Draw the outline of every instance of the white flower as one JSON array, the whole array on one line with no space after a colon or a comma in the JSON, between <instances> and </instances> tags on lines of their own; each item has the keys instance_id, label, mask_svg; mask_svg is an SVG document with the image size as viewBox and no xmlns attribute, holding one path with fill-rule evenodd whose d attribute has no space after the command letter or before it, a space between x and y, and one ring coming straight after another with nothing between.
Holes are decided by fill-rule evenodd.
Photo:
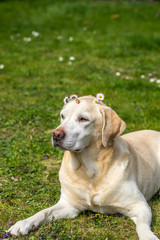
<instances>
[{"instance_id":1,"label":"white flower","mask_svg":"<svg viewBox=\"0 0 160 240\"><path fill-rule=\"evenodd\" d=\"M13 35L11 35L10 38L13 42L14 40L15 39Z\"/></svg>"},{"instance_id":2,"label":"white flower","mask_svg":"<svg viewBox=\"0 0 160 240\"><path fill-rule=\"evenodd\" d=\"M87 27L83 27L83 30L86 31L87 31Z\"/></svg>"},{"instance_id":3,"label":"white flower","mask_svg":"<svg viewBox=\"0 0 160 240\"><path fill-rule=\"evenodd\" d=\"M73 41L73 37L71 37L73 36L69 37L69 42L72 42Z\"/></svg>"},{"instance_id":4,"label":"white flower","mask_svg":"<svg viewBox=\"0 0 160 240\"><path fill-rule=\"evenodd\" d=\"M76 94L72 94L70 97L70 99L78 99L78 96Z\"/></svg>"},{"instance_id":5,"label":"white flower","mask_svg":"<svg viewBox=\"0 0 160 240\"><path fill-rule=\"evenodd\" d=\"M75 57L74 56L70 56L69 59L70 61L74 61L75 59Z\"/></svg>"},{"instance_id":6,"label":"white flower","mask_svg":"<svg viewBox=\"0 0 160 240\"><path fill-rule=\"evenodd\" d=\"M57 40L62 40L63 38L63 36L57 36Z\"/></svg>"},{"instance_id":7,"label":"white flower","mask_svg":"<svg viewBox=\"0 0 160 240\"><path fill-rule=\"evenodd\" d=\"M25 37L22 39L26 42L30 42L32 39L29 37Z\"/></svg>"},{"instance_id":8,"label":"white flower","mask_svg":"<svg viewBox=\"0 0 160 240\"><path fill-rule=\"evenodd\" d=\"M35 37L38 37L39 35L39 33L35 31L32 31L32 35Z\"/></svg>"},{"instance_id":9,"label":"white flower","mask_svg":"<svg viewBox=\"0 0 160 240\"><path fill-rule=\"evenodd\" d=\"M148 81L153 82L157 79L153 78L152 78Z\"/></svg>"},{"instance_id":10,"label":"white flower","mask_svg":"<svg viewBox=\"0 0 160 240\"><path fill-rule=\"evenodd\" d=\"M160 80L159 78L156 82L159 84L160 84Z\"/></svg>"},{"instance_id":11,"label":"white flower","mask_svg":"<svg viewBox=\"0 0 160 240\"><path fill-rule=\"evenodd\" d=\"M127 80L131 78L128 76L125 77L126 81Z\"/></svg>"},{"instance_id":12,"label":"white flower","mask_svg":"<svg viewBox=\"0 0 160 240\"><path fill-rule=\"evenodd\" d=\"M148 76L151 77L152 77L152 73L149 73Z\"/></svg>"},{"instance_id":13,"label":"white flower","mask_svg":"<svg viewBox=\"0 0 160 240\"><path fill-rule=\"evenodd\" d=\"M144 79L145 77L145 75L141 75L141 78Z\"/></svg>"},{"instance_id":14,"label":"white flower","mask_svg":"<svg viewBox=\"0 0 160 240\"><path fill-rule=\"evenodd\" d=\"M116 72L116 76L120 76L122 74L120 72Z\"/></svg>"},{"instance_id":15,"label":"white flower","mask_svg":"<svg viewBox=\"0 0 160 240\"><path fill-rule=\"evenodd\" d=\"M62 56L60 56L59 59L60 63L61 62L64 60Z\"/></svg>"},{"instance_id":16,"label":"white flower","mask_svg":"<svg viewBox=\"0 0 160 240\"><path fill-rule=\"evenodd\" d=\"M104 95L101 93L99 93L96 95L96 99L99 100L103 101L104 99Z\"/></svg>"},{"instance_id":17,"label":"white flower","mask_svg":"<svg viewBox=\"0 0 160 240\"><path fill-rule=\"evenodd\" d=\"M4 69L5 65L4 64L0 64L0 69Z\"/></svg>"},{"instance_id":18,"label":"white flower","mask_svg":"<svg viewBox=\"0 0 160 240\"><path fill-rule=\"evenodd\" d=\"M70 61L68 61L68 65L72 65L72 62Z\"/></svg>"},{"instance_id":19,"label":"white flower","mask_svg":"<svg viewBox=\"0 0 160 240\"><path fill-rule=\"evenodd\" d=\"M96 98L94 99L93 100L94 103L98 103L98 99Z\"/></svg>"},{"instance_id":20,"label":"white flower","mask_svg":"<svg viewBox=\"0 0 160 240\"><path fill-rule=\"evenodd\" d=\"M69 100L68 96L67 98L66 96L64 99L64 104L67 104Z\"/></svg>"}]
</instances>

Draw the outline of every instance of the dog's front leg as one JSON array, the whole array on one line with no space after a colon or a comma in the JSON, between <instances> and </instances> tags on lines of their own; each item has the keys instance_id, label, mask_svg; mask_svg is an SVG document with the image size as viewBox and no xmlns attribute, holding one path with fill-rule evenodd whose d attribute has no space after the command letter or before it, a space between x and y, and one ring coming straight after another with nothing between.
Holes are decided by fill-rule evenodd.
<instances>
[{"instance_id":1,"label":"dog's front leg","mask_svg":"<svg viewBox=\"0 0 160 240\"><path fill-rule=\"evenodd\" d=\"M142 201L138 201L131 207L132 209L129 213L129 217L133 220L136 225L136 229L140 240L158 240L158 239L151 230L150 227L152 216L151 210L147 203L148 202Z\"/></svg>"},{"instance_id":2,"label":"dog's front leg","mask_svg":"<svg viewBox=\"0 0 160 240\"><path fill-rule=\"evenodd\" d=\"M57 204L49 208L43 210L28 218L17 222L17 223L10 227L10 229L6 232L10 232L13 235L17 236L22 235L26 235L29 231L33 230L39 226L41 224L47 222L51 222L53 217L54 219L65 218L73 218L77 216L80 212L81 211L77 209L72 206L67 202L63 200L60 200Z\"/></svg>"}]
</instances>

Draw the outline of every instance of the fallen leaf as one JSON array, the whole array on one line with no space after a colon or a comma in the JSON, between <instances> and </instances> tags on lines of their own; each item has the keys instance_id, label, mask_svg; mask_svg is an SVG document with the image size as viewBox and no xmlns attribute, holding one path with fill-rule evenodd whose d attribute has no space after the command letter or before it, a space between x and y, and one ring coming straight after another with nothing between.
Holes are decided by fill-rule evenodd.
<instances>
[{"instance_id":1,"label":"fallen leaf","mask_svg":"<svg viewBox=\"0 0 160 240\"><path fill-rule=\"evenodd\" d=\"M11 179L16 182L18 181L18 178L16 178L12 176Z\"/></svg>"},{"instance_id":2,"label":"fallen leaf","mask_svg":"<svg viewBox=\"0 0 160 240\"><path fill-rule=\"evenodd\" d=\"M113 19L116 19L120 17L120 15L118 14L115 14L111 15L112 20Z\"/></svg>"}]
</instances>

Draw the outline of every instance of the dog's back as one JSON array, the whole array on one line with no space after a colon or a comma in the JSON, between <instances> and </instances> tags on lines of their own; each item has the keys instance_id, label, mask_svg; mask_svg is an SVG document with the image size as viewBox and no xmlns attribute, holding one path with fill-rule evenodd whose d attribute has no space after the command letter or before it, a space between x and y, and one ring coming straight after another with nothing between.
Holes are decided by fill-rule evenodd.
<instances>
[{"instance_id":1,"label":"dog's back","mask_svg":"<svg viewBox=\"0 0 160 240\"><path fill-rule=\"evenodd\" d=\"M134 160L132 161L137 161L136 165L138 173L137 174L137 183L141 191L144 195L146 199L150 199L160 188L160 132L149 130L141 130L143 131L138 131L123 135L122 138L129 143L132 152L133 150L134 152Z\"/></svg>"}]
</instances>

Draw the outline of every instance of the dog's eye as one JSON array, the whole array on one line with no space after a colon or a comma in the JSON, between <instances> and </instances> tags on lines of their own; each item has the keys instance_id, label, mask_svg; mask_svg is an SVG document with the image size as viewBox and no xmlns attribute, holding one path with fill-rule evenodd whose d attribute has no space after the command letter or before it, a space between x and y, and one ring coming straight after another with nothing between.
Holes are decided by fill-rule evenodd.
<instances>
[{"instance_id":1,"label":"dog's eye","mask_svg":"<svg viewBox=\"0 0 160 240\"><path fill-rule=\"evenodd\" d=\"M80 122L84 122L89 121L87 118L81 117L79 119Z\"/></svg>"},{"instance_id":2,"label":"dog's eye","mask_svg":"<svg viewBox=\"0 0 160 240\"><path fill-rule=\"evenodd\" d=\"M63 119L64 121L65 118L63 114L61 114L61 119Z\"/></svg>"}]
</instances>

